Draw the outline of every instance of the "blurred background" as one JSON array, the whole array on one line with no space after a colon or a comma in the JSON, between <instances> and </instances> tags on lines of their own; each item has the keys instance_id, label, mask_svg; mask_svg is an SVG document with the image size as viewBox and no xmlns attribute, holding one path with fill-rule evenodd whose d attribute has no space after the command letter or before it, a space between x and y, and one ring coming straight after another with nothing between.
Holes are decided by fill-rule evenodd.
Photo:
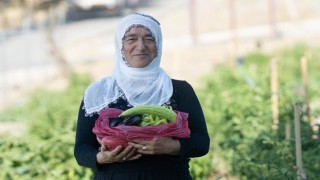
<instances>
[{"instance_id":1,"label":"blurred background","mask_svg":"<svg viewBox=\"0 0 320 180\"><path fill-rule=\"evenodd\" d=\"M81 86L73 101L75 108L70 111L73 126L69 129L74 130L77 107L86 86L89 82L110 74L113 66L114 48L114 31L119 20L124 16L134 12L146 13L155 17L161 24L163 35L163 51L162 66L173 78L186 80L197 88L205 86L200 79L204 76L216 70L223 63L234 67L245 60L247 54L253 51L264 53L272 53L278 49L289 47L298 43L318 49L320 42L320 0L203 0L86 0L0 0L0 112L0 135L12 135L16 137L27 134L29 130L25 122L35 117L28 117L22 109L27 109L26 106L40 109L43 97L35 96L36 102L29 104L30 99L35 92L40 95L43 89L53 92L68 90L70 76L76 73L85 75L85 85ZM69 132L71 138L69 142L71 155L73 132ZM78 169L73 172L81 176L87 174ZM3 176L10 180L9 172ZM39 129L40 125L35 125L35 129ZM66 179L72 179L70 173ZM16 172L25 172L29 170L21 170ZM218 177L226 177L223 173ZM28 112L33 114L32 108ZM0 157L0 164L4 162ZM310 51L304 50L303 54ZM46 109L44 114L48 113Z\"/></svg>"},{"instance_id":2,"label":"blurred background","mask_svg":"<svg viewBox=\"0 0 320 180\"><path fill-rule=\"evenodd\" d=\"M90 1L72 0L68 1L58 0L0 0L0 7L0 67L1 81L0 107L16 101L20 93L31 90L39 85L50 85L61 77L68 69L88 71L98 77L109 74L112 67L113 53L114 48L113 41L114 30L119 19L123 16L132 12L142 12L151 14L161 21L164 38L164 51L163 66L172 76L192 81L198 79L199 75L208 71L217 63L224 62L229 58L236 58L244 53L256 48L268 50L298 41L303 41L314 44L319 42L319 30L320 2L316 0L308 0L304 1L288 0L277 1L273 0L243 0L239 1L233 0L177 0L173 1L165 0L128 0ZM193 68L195 64L199 68Z\"/></svg>"}]
</instances>

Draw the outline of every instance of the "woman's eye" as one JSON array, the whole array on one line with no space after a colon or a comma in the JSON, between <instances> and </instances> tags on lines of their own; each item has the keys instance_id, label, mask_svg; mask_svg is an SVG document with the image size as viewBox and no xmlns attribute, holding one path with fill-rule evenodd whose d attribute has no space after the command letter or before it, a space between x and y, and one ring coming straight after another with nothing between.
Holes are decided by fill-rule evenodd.
<instances>
[{"instance_id":1,"label":"woman's eye","mask_svg":"<svg viewBox=\"0 0 320 180\"><path fill-rule=\"evenodd\" d=\"M154 39L152 38L146 38L145 40L147 41L154 42Z\"/></svg>"},{"instance_id":2,"label":"woman's eye","mask_svg":"<svg viewBox=\"0 0 320 180\"><path fill-rule=\"evenodd\" d=\"M132 42L136 40L138 38L128 38L124 41Z\"/></svg>"}]
</instances>

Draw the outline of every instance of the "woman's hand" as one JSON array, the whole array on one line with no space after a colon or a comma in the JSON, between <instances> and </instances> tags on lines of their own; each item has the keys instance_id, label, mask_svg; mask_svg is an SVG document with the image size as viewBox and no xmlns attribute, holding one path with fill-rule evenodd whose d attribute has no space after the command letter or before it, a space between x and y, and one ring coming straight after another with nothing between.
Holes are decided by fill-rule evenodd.
<instances>
[{"instance_id":1,"label":"woman's hand","mask_svg":"<svg viewBox=\"0 0 320 180\"><path fill-rule=\"evenodd\" d=\"M99 153L98 153L96 157L99 164L104 164L117 162L121 162L133 160L137 159L141 157L141 154L137 153L136 149L134 147L130 146L123 148L122 146L118 146L113 150L108 150L105 145L101 145L101 149Z\"/></svg>"},{"instance_id":2,"label":"woman's hand","mask_svg":"<svg viewBox=\"0 0 320 180\"><path fill-rule=\"evenodd\" d=\"M150 155L159 154L178 155L180 151L180 144L179 140L171 138L172 137L157 137L150 140L135 139L128 143L131 146L137 149L137 152L143 154L148 154Z\"/></svg>"}]
</instances>

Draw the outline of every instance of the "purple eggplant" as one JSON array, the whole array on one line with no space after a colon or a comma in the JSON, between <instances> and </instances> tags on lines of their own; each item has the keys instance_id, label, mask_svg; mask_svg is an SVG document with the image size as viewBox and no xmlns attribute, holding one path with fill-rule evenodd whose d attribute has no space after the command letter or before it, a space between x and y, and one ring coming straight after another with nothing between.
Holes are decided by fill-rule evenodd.
<instances>
[{"instance_id":1,"label":"purple eggplant","mask_svg":"<svg viewBox=\"0 0 320 180\"><path fill-rule=\"evenodd\" d=\"M142 115L132 115L134 116L127 117L124 121L124 125L133 126L139 126L139 125L142 120Z\"/></svg>"},{"instance_id":2,"label":"purple eggplant","mask_svg":"<svg viewBox=\"0 0 320 180\"><path fill-rule=\"evenodd\" d=\"M109 123L110 127L116 127L114 126L124 125L124 118L120 117L115 117L117 118L109 118Z\"/></svg>"}]
</instances>

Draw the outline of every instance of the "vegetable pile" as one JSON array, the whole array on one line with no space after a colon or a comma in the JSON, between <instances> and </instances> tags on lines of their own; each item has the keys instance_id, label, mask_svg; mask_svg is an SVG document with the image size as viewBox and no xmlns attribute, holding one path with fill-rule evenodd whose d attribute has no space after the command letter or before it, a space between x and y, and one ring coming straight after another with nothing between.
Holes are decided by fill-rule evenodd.
<instances>
[{"instance_id":1,"label":"vegetable pile","mask_svg":"<svg viewBox=\"0 0 320 180\"><path fill-rule=\"evenodd\" d=\"M150 105L146 105L144 106L138 106L124 111L120 109L112 108L103 109L100 113L99 117L97 120L93 129L93 133L96 134L98 140L100 144L105 144L109 149L113 149L119 145L126 147L128 142L133 139L151 139L155 137L163 136L179 138L186 138L190 136L190 131L188 127L188 113L178 111L174 111L169 109L165 107Z\"/></svg>"},{"instance_id":2,"label":"vegetable pile","mask_svg":"<svg viewBox=\"0 0 320 180\"><path fill-rule=\"evenodd\" d=\"M168 107L153 105L140 105L142 106L137 106L126 110L121 113L118 117L110 118L109 121L110 126L113 127L121 125L138 126L152 126L175 122L176 118L176 113Z\"/></svg>"}]
</instances>

